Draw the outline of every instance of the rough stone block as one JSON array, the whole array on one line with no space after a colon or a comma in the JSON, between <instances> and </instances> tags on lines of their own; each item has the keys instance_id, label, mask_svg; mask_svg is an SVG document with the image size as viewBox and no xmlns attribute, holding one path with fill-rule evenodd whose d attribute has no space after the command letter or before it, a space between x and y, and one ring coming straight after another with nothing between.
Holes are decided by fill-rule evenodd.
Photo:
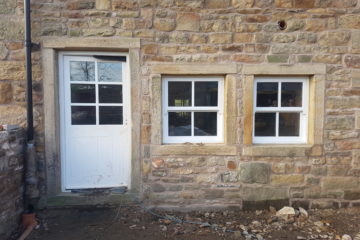
<instances>
[{"instance_id":1,"label":"rough stone block","mask_svg":"<svg viewBox=\"0 0 360 240\"><path fill-rule=\"evenodd\" d=\"M352 87L356 87L360 88L360 70L352 70L351 78L352 82ZM360 39L359 40L360 42Z\"/></svg>"},{"instance_id":2,"label":"rough stone block","mask_svg":"<svg viewBox=\"0 0 360 240\"><path fill-rule=\"evenodd\" d=\"M208 8L226 8L230 6L230 0L205 0L205 7Z\"/></svg>"},{"instance_id":3,"label":"rough stone block","mask_svg":"<svg viewBox=\"0 0 360 240\"><path fill-rule=\"evenodd\" d=\"M360 168L360 151L359 149L355 149L353 150L352 151L352 166L356 168Z\"/></svg>"},{"instance_id":4,"label":"rough stone block","mask_svg":"<svg viewBox=\"0 0 360 240\"><path fill-rule=\"evenodd\" d=\"M324 190L340 190L359 189L360 187L358 178L350 177L324 177L322 180L322 186Z\"/></svg>"},{"instance_id":5,"label":"rough stone block","mask_svg":"<svg viewBox=\"0 0 360 240\"><path fill-rule=\"evenodd\" d=\"M293 6L292 1L293 0L275 0L275 6L279 8L291 8Z\"/></svg>"},{"instance_id":6,"label":"rough stone block","mask_svg":"<svg viewBox=\"0 0 360 240\"><path fill-rule=\"evenodd\" d=\"M315 0L294 0L294 7L297 8L313 8L315 4Z\"/></svg>"},{"instance_id":7,"label":"rough stone block","mask_svg":"<svg viewBox=\"0 0 360 240\"><path fill-rule=\"evenodd\" d=\"M304 183L304 175L297 174L299 175L272 175L271 178L271 184L278 185L300 185Z\"/></svg>"},{"instance_id":8,"label":"rough stone block","mask_svg":"<svg viewBox=\"0 0 360 240\"><path fill-rule=\"evenodd\" d=\"M335 208L339 208L339 203L332 200L313 200L311 204L311 208L314 209L324 209Z\"/></svg>"},{"instance_id":9,"label":"rough stone block","mask_svg":"<svg viewBox=\"0 0 360 240\"><path fill-rule=\"evenodd\" d=\"M0 104L9 104L12 100L12 87L11 83L4 83L0 82Z\"/></svg>"},{"instance_id":10,"label":"rough stone block","mask_svg":"<svg viewBox=\"0 0 360 240\"><path fill-rule=\"evenodd\" d=\"M164 192L166 189L164 186L158 183L156 183L152 185L152 191L155 192Z\"/></svg>"},{"instance_id":11,"label":"rough stone block","mask_svg":"<svg viewBox=\"0 0 360 240\"><path fill-rule=\"evenodd\" d=\"M4 0L0 0L0 14L11 14L15 13L15 9L17 5L17 1L10 1Z\"/></svg>"},{"instance_id":12,"label":"rough stone block","mask_svg":"<svg viewBox=\"0 0 360 240\"><path fill-rule=\"evenodd\" d=\"M138 1L128 0L112 0L112 9L115 10L136 10L138 7Z\"/></svg>"},{"instance_id":13,"label":"rough stone block","mask_svg":"<svg viewBox=\"0 0 360 240\"><path fill-rule=\"evenodd\" d=\"M226 183L231 182L238 182L239 177L239 173L238 172L230 171L228 172L222 173L220 176L222 182Z\"/></svg>"},{"instance_id":14,"label":"rough stone block","mask_svg":"<svg viewBox=\"0 0 360 240\"><path fill-rule=\"evenodd\" d=\"M74 1L69 1L66 5L67 9L71 10L75 10L90 9L94 8L95 4L95 2L94 1L82 0L72 0Z\"/></svg>"},{"instance_id":15,"label":"rough stone block","mask_svg":"<svg viewBox=\"0 0 360 240\"><path fill-rule=\"evenodd\" d=\"M345 63L348 67L353 68L360 68L360 56L356 55L346 55L344 61L345 59Z\"/></svg>"},{"instance_id":16,"label":"rough stone block","mask_svg":"<svg viewBox=\"0 0 360 240\"><path fill-rule=\"evenodd\" d=\"M347 140L344 140L335 142L335 145L337 149L341 150L345 150L360 149L360 141L357 139L351 139Z\"/></svg>"},{"instance_id":17,"label":"rough stone block","mask_svg":"<svg viewBox=\"0 0 360 240\"><path fill-rule=\"evenodd\" d=\"M216 44L224 44L231 43L232 41L232 34L230 33L214 33L209 36L209 43Z\"/></svg>"},{"instance_id":18,"label":"rough stone block","mask_svg":"<svg viewBox=\"0 0 360 240\"><path fill-rule=\"evenodd\" d=\"M284 63L288 62L289 56L290 55L268 55L267 58L269 63Z\"/></svg>"},{"instance_id":19,"label":"rough stone block","mask_svg":"<svg viewBox=\"0 0 360 240\"><path fill-rule=\"evenodd\" d=\"M339 20L339 27L343 28L354 29L360 29L360 23L359 25L360 19L360 15L356 14L357 15L346 15L340 16L338 22Z\"/></svg>"},{"instance_id":20,"label":"rough stone block","mask_svg":"<svg viewBox=\"0 0 360 240\"><path fill-rule=\"evenodd\" d=\"M176 26L175 20L173 19L162 19L158 18L154 20L154 27L158 30L168 32L174 30Z\"/></svg>"},{"instance_id":21,"label":"rough stone block","mask_svg":"<svg viewBox=\"0 0 360 240\"><path fill-rule=\"evenodd\" d=\"M103 10L107 10L111 8L111 0L96 0L96 5L95 3L96 9Z\"/></svg>"},{"instance_id":22,"label":"rough stone block","mask_svg":"<svg viewBox=\"0 0 360 240\"><path fill-rule=\"evenodd\" d=\"M344 199L347 200L360 200L360 191L350 191L348 190L344 192Z\"/></svg>"},{"instance_id":23,"label":"rough stone block","mask_svg":"<svg viewBox=\"0 0 360 240\"><path fill-rule=\"evenodd\" d=\"M207 199L213 199L222 198L224 195L224 190L220 189L205 189L204 192L204 198Z\"/></svg>"},{"instance_id":24,"label":"rough stone block","mask_svg":"<svg viewBox=\"0 0 360 240\"><path fill-rule=\"evenodd\" d=\"M177 14L176 23L176 30L187 31L199 31L200 27L200 16L196 13L179 13Z\"/></svg>"},{"instance_id":25,"label":"rough stone block","mask_svg":"<svg viewBox=\"0 0 360 240\"><path fill-rule=\"evenodd\" d=\"M289 192L287 188L277 187L276 188L264 187L256 186L258 187L243 187L241 190L241 195L243 200L246 201L258 201L275 200L288 199L289 197Z\"/></svg>"},{"instance_id":26,"label":"rough stone block","mask_svg":"<svg viewBox=\"0 0 360 240\"><path fill-rule=\"evenodd\" d=\"M231 3L233 7L238 8L251 8L253 6L254 2L254 0L232 0Z\"/></svg>"},{"instance_id":27,"label":"rough stone block","mask_svg":"<svg viewBox=\"0 0 360 240\"><path fill-rule=\"evenodd\" d=\"M250 33L235 33L233 39L234 43L249 43L253 42L254 38L254 35Z\"/></svg>"},{"instance_id":28,"label":"rough stone block","mask_svg":"<svg viewBox=\"0 0 360 240\"><path fill-rule=\"evenodd\" d=\"M339 116L335 117L329 117L326 119L325 126L326 129L337 130L347 130L354 129L355 124L355 120L354 117L350 116Z\"/></svg>"},{"instance_id":29,"label":"rough stone block","mask_svg":"<svg viewBox=\"0 0 360 240\"><path fill-rule=\"evenodd\" d=\"M258 162L249 162L245 163L241 163L239 168L240 180L241 182L248 183L260 183L265 184L269 182L270 175L271 171L271 167L270 164Z\"/></svg>"}]
</instances>

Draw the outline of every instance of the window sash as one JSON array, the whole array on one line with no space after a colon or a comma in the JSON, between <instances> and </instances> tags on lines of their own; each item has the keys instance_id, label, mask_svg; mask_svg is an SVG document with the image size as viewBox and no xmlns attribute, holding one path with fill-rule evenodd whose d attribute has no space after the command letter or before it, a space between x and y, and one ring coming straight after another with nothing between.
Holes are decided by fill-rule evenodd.
<instances>
[{"instance_id":1,"label":"window sash","mask_svg":"<svg viewBox=\"0 0 360 240\"><path fill-rule=\"evenodd\" d=\"M306 77L256 77L254 82L253 117L253 143L258 144L266 143L271 144L286 144L307 143L308 118L308 109L309 79ZM302 83L302 107L281 107L281 87L283 82L294 82ZM276 107L257 107L257 84L262 82L277 82L278 84L277 100L278 106ZM275 136L255 136L255 113L276 113L275 132ZM299 113L299 136L279 136L279 113Z\"/></svg>"},{"instance_id":2,"label":"window sash","mask_svg":"<svg viewBox=\"0 0 360 240\"><path fill-rule=\"evenodd\" d=\"M196 143L223 143L223 119L224 97L224 81L223 77L215 76L184 77L163 77L163 96L162 100L163 106L163 143L183 143L187 142ZM191 98L192 106L168 106L168 82L191 82L192 86L192 93ZM217 106L195 106L195 82L218 82L218 102ZM194 120L194 112L217 112L217 136L194 136L194 129L195 125ZM169 112L191 112L191 136L169 136Z\"/></svg>"}]
</instances>

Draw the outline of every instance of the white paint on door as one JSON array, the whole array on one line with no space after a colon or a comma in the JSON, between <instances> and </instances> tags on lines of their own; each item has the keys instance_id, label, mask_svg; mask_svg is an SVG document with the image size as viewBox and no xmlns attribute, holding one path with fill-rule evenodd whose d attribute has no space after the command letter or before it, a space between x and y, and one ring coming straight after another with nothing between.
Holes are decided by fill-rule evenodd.
<instances>
[{"instance_id":1,"label":"white paint on door","mask_svg":"<svg viewBox=\"0 0 360 240\"><path fill-rule=\"evenodd\" d=\"M120 55L126 57L127 62L114 56L118 55L104 56L100 53L68 53L59 54L59 59L60 119L61 153L62 173L62 190L97 188L109 188L123 186L130 186L131 160L131 132L130 109L130 88L128 58L126 54Z\"/></svg>"}]
</instances>

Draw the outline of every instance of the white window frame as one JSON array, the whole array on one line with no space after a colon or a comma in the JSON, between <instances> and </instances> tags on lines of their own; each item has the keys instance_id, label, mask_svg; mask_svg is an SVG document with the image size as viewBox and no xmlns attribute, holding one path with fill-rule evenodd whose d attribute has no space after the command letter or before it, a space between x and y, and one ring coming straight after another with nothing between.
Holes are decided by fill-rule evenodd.
<instances>
[{"instance_id":1,"label":"white window frame","mask_svg":"<svg viewBox=\"0 0 360 240\"><path fill-rule=\"evenodd\" d=\"M260 77L255 77L254 85L253 114L253 143L256 144L306 144L308 137L308 121L309 89L309 77L274 77L262 76ZM302 100L302 107L281 107L281 86L283 82L299 82L303 83ZM257 84L260 82L278 82L278 107L257 107ZM299 136L289 137L290 136L282 137L278 136L279 128L279 112L300 112L299 129ZM272 113L276 113L276 121L275 125L276 129L276 135L267 137L268 136L255 137L255 113L265 113L267 112Z\"/></svg>"},{"instance_id":2,"label":"white window frame","mask_svg":"<svg viewBox=\"0 0 360 240\"><path fill-rule=\"evenodd\" d=\"M176 143L223 143L224 139L223 135L224 115L224 77L220 76L167 76L163 78L162 91L163 119L163 143L167 144ZM184 81L192 83L192 106L187 107L168 107L168 83L173 81L180 82L184 82ZM218 82L218 106L213 107L211 106L206 106L202 107L198 106L194 106L195 102L195 94L194 83L202 81L209 82ZM176 111L191 112L191 121L192 131L191 136L168 136L168 113ZM194 136L194 112L217 112L217 136Z\"/></svg>"}]
</instances>

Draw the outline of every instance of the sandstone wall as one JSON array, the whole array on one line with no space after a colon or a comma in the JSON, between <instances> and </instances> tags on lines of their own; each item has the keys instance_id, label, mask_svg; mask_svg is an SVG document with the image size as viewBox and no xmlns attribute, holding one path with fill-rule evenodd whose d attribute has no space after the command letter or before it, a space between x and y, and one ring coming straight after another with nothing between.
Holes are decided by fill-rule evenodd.
<instances>
[{"instance_id":1,"label":"sandstone wall","mask_svg":"<svg viewBox=\"0 0 360 240\"><path fill-rule=\"evenodd\" d=\"M71 38L98 37L110 38L116 36L141 38L142 120L142 134L143 197L153 204L196 205L230 204L250 207L253 201L281 200L313 207L360 205L360 143L359 139L360 117L360 2L355 0L143 0L38 0L32 3L33 13L34 41L39 42L45 37L67 37ZM232 76L237 80L237 105L236 140L237 154L233 156L205 156L201 154L157 156L151 152L151 132L155 125L151 121L152 97L151 66L160 63L236 63L238 72ZM243 65L264 63L283 64L309 64L320 63L326 65L325 96L325 115L321 122L324 126L323 143L312 147L302 155L275 156L271 153L267 156L243 156L244 110L246 103L242 102L243 78L242 71ZM0 27L8 31L1 31L0 98L0 120L22 124L24 120L24 75L20 20L22 7L20 2L1 0ZM37 136L37 149L40 156L43 151L42 94L40 56L37 50L34 54L35 96L35 112ZM288 26L284 31L278 28L278 20L284 20ZM40 157L39 172L43 175L44 163Z\"/></svg>"},{"instance_id":2,"label":"sandstone wall","mask_svg":"<svg viewBox=\"0 0 360 240\"><path fill-rule=\"evenodd\" d=\"M25 141L23 129L16 129L9 132L5 131L0 131L0 238L5 239L15 230L19 223L19 218L23 208L23 187L24 147Z\"/></svg>"}]
</instances>

